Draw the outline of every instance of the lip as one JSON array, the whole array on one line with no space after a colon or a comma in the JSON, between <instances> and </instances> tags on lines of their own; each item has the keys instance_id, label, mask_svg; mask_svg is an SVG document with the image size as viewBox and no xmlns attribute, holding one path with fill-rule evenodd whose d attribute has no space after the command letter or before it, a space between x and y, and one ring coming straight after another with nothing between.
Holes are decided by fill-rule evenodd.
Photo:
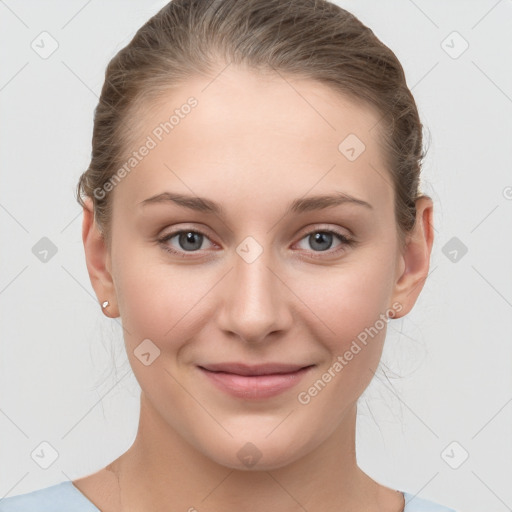
<instances>
[{"instance_id":1,"label":"lip","mask_svg":"<svg viewBox=\"0 0 512 512\"><path fill-rule=\"evenodd\" d=\"M252 366L239 363L222 363L202 366L198 366L199 370L219 389L238 398L258 400L273 397L295 386L315 365L302 366L276 363Z\"/></svg>"}]
</instances>

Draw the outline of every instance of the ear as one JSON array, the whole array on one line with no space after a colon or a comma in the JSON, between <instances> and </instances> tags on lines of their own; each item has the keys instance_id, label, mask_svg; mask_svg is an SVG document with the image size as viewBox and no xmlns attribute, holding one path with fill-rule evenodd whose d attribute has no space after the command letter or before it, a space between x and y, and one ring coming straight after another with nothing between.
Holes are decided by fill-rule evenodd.
<instances>
[{"instance_id":1,"label":"ear","mask_svg":"<svg viewBox=\"0 0 512 512\"><path fill-rule=\"evenodd\" d=\"M88 197L83 199L85 204L83 211L82 236L84 247L87 268L91 283L94 289L101 307L102 303L107 300L109 301L109 306L101 309L105 315L112 318L120 317L116 297L116 293L111 273L111 255L106 245L105 240L94 218L94 213L92 199Z\"/></svg>"},{"instance_id":2,"label":"ear","mask_svg":"<svg viewBox=\"0 0 512 512\"><path fill-rule=\"evenodd\" d=\"M433 204L431 198L427 196L423 196L416 200L416 222L414 228L406 237L406 246L400 257L400 271L393 290L392 301L400 303L403 308L392 318L399 318L405 316L413 307L422 289L428 274L430 263L430 257L434 238L433 225Z\"/></svg>"}]
</instances>

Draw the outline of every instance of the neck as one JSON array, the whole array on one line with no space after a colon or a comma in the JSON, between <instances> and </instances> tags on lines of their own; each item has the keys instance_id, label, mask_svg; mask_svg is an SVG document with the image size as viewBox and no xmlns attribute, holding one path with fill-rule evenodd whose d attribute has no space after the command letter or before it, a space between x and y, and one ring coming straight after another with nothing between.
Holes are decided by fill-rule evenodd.
<instances>
[{"instance_id":1,"label":"neck","mask_svg":"<svg viewBox=\"0 0 512 512\"><path fill-rule=\"evenodd\" d=\"M348 412L344 420L325 442L305 456L285 466L270 470L239 470L220 465L206 456L185 440L166 423L146 399L142 392L140 421L136 438L130 449L109 466L119 480L120 498L123 511L158 510L185 510L191 512L205 510L229 512L243 510L255 512L306 510L310 512L333 510L341 512L359 510L381 510L379 506L383 488L357 467L355 448L356 402ZM395 505L399 498L395 493ZM388 509L397 511L403 508Z\"/></svg>"}]
</instances>

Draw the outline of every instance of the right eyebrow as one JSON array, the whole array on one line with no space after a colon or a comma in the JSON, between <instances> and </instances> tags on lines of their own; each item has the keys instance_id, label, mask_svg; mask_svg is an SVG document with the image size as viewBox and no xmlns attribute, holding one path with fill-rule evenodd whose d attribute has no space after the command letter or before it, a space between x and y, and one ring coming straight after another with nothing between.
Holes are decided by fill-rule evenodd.
<instances>
[{"instance_id":1,"label":"right eyebrow","mask_svg":"<svg viewBox=\"0 0 512 512\"><path fill-rule=\"evenodd\" d=\"M153 204L169 203L170 202L186 208L201 212L215 214L222 216L224 212L223 208L217 203L208 199L199 197L169 192L164 192L148 198L140 202L141 207L145 207L146 205Z\"/></svg>"}]
</instances>

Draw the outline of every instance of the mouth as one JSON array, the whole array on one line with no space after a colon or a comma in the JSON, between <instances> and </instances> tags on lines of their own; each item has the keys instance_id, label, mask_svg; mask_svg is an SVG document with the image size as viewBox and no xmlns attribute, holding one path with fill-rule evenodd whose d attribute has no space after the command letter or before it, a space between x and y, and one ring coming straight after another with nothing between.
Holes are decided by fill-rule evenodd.
<instances>
[{"instance_id":1,"label":"mouth","mask_svg":"<svg viewBox=\"0 0 512 512\"><path fill-rule=\"evenodd\" d=\"M295 365L280 363L271 363L256 365L247 365L243 363L233 362L231 363L222 363L200 366L200 368L213 372L218 372L227 373L245 376L257 376L266 375L287 374L296 372L304 368L315 365Z\"/></svg>"},{"instance_id":2,"label":"mouth","mask_svg":"<svg viewBox=\"0 0 512 512\"><path fill-rule=\"evenodd\" d=\"M235 397L246 399L263 399L275 396L297 385L302 379L315 365L295 365L276 363L252 366L241 363L221 363L198 366L199 370L219 389Z\"/></svg>"}]
</instances>

